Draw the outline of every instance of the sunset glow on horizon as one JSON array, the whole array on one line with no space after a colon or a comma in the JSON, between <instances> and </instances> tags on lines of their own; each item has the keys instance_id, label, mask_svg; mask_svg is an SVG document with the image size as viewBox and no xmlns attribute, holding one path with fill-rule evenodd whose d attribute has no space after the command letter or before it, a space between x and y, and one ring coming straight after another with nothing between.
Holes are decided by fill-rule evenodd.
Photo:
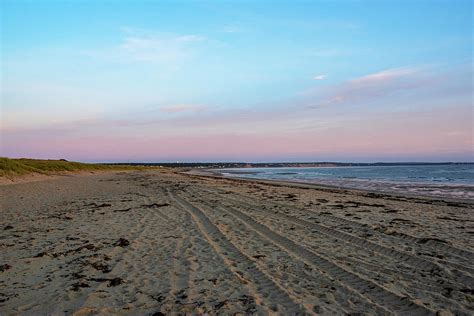
<instances>
[{"instance_id":1,"label":"sunset glow on horizon","mask_svg":"<svg viewBox=\"0 0 474 316\"><path fill-rule=\"evenodd\" d=\"M0 156L75 160L93 162L218 161L352 161L356 162L397 161L474 161L472 41L472 1L360 2L346 1L246 2L242 1L140 2L120 2L2 1L1 93L1 131Z\"/></svg>"}]
</instances>

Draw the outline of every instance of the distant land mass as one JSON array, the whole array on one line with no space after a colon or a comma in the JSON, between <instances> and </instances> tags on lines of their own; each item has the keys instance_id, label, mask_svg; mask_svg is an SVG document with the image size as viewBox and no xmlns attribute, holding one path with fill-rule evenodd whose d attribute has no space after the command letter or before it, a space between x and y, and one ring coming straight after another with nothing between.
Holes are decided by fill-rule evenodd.
<instances>
[{"instance_id":1,"label":"distant land mass","mask_svg":"<svg viewBox=\"0 0 474 316\"><path fill-rule=\"evenodd\" d=\"M440 162L436 163L424 162L404 162L386 163L382 162L370 163L353 163L331 162L288 162L266 163L231 162L182 162L171 163L157 162L155 163L109 163L107 164L124 165L158 166L176 168L251 168L261 168L268 167L266 168L289 167L337 167L360 166L408 166L412 165L414 166L427 165L474 165L474 162Z\"/></svg>"}]
</instances>

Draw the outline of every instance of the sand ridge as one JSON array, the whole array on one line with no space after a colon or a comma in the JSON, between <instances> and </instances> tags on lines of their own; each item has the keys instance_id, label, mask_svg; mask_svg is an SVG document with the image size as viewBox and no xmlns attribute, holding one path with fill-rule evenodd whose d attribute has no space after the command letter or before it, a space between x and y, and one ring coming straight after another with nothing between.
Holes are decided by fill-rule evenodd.
<instances>
[{"instance_id":1,"label":"sand ridge","mask_svg":"<svg viewBox=\"0 0 474 316\"><path fill-rule=\"evenodd\" d=\"M469 315L474 312L474 218L470 202L456 203L435 199L404 198L327 188L307 188L191 175L168 171L140 171L65 178L10 185L0 187L1 200L0 227L2 253L0 279L0 310L2 314L121 314L125 315L148 314L318 314L329 315L353 313L410 315L449 314Z\"/></svg>"}]
</instances>

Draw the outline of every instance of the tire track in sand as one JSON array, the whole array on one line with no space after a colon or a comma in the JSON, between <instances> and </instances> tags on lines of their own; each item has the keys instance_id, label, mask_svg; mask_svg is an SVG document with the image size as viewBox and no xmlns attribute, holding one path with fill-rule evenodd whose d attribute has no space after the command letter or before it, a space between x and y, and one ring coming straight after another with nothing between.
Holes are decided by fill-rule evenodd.
<instances>
[{"instance_id":1,"label":"tire track in sand","mask_svg":"<svg viewBox=\"0 0 474 316\"><path fill-rule=\"evenodd\" d=\"M186 251L190 244L189 236L185 235L179 239L176 245L176 250L172 258L173 259L172 270L170 271L171 287L171 300L173 304L184 305L188 302L187 298L188 298L189 270L190 264L186 258Z\"/></svg>"},{"instance_id":2,"label":"tire track in sand","mask_svg":"<svg viewBox=\"0 0 474 316\"><path fill-rule=\"evenodd\" d=\"M414 303L409 298L399 296L370 281L360 277L342 268L330 261L302 247L290 240L274 232L266 226L255 221L247 215L231 207L224 208L220 206L220 209L238 218L251 227L258 233L288 251L302 259L309 264L317 268L325 271L334 277L360 293L368 296L371 300L395 313L403 315L433 315L434 313L425 307Z\"/></svg>"},{"instance_id":3,"label":"tire track in sand","mask_svg":"<svg viewBox=\"0 0 474 316\"><path fill-rule=\"evenodd\" d=\"M382 245L375 243L328 226L312 222L305 220L279 212L277 213L265 209L260 206L252 204L226 196L225 198L239 203L250 209L258 207L260 211L273 215L282 217L300 226L313 227L317 232L327 236L341 239L362 249L368 249L398 261L402 261L416 268L432 272L441 271L442 267L434 262ZM462 265L443 260L440 260L441 263L454 268L451 272L457 281L470 287L474 287L474 278L461 271L470 272L473 270ZM318 214L311 210L310 212L319 216L331 216L331 218L336 218L342 223L350 222L362 226L363 224L358 223L327 214ZM281 206L290 207L290 205L283 205L285 204L270 202L273 204ZM439 242L429 241L426 243L436 244L440 244ZM416 239L418 238L410 236L409 239ZM446 251L448 251L450 246L447 246Z\"/></svg>"},{"instance_id":4,"label":"tire track in sand","mask_svg":"<svg viewBox=\"0 0 474 316\"><path fill-rule=\"evenodd\" d=\"M469 262L474 261L474 253L471 252L436 240L413 236L399 232L394 232L391 234L382 234L387 238L393 240L402 240L411 244L411 245L421 249L425 249L437 252L441 252L450 256L453 255L463 258ZM345 224L358 229L366 230L369 228L368 225L329 214L314 211L314 210L304 208L304 210L319 217L332 222L340 224ZM211 193L220 195L225 194L225 198L240 202L243 202L242 199L249 200L250 198L239 193L233 192L232 193L239 196L239 199L234 198L229 196L228 191L221 189L211 188L202 189ZM296 207L290 204L265 200L264 203L270 204L291 209ZM456 268L461 268L465 267L448 261L443 261L443 263L451 264ZM372 228L370 232L375 233L375 232ZM472 268L466 271L471 272ZM395 246L398 242L394 242Z\"/></svg>"},{"instance_id":5,"label":"tire track in sand","mask_svg":"<svg viewBox=\"0 0 474 316\"><path fill-rule=\"evenodd\" d=\"M396 280L400 279L406 282L411 282L409 294L400 294L403 296L418 298L418 292L433 292L427 295L437 296L437 293L443 293L448 288L460 290L466 287L461 284L453 282L453 276L443 278L440 274L435 274L432 279L426 279L419 282L414 281L412 275L396 270L391 270L383 266L374 265L364 261L353 260L349 265L338 263L341 267L377 284L383 284L386 282L390 282L391 276L398 275ZM340 238L327 238L327 235L321 233L316 230L311 229L311 223L305 221L297 223L291 221L291 218L286 218L283 212L280 217L273 211L259 210L258 213L254 213L255 206L250 212L244 211L245 214L252 216L259 215L257 221L270 227L274 230L273 224L266 221L267 218L274 218L276 223L294 223L303 230L302 234L310 235L314 233L320 235L327 240L331 242L335 240L344 242L349 252L352 246L365 251L366 249ZM216 211L216 206L221 204L224 208L230 204L226 203L214 199L211 204L198 198L199 194L196 189L188 189L192 197L197 199L201 205L208 207ZM300 244L297 240L296 243L305 248L328 259L332 260L331 256L321 251L317 248L317 244L313 245L304 243ZM442 301L442 306L448 305L455 310L458 306L457 301L441 295L437 298ZM393 260L393 258L371 251L372 252L383 258L392 259L391 261L396 264L400 260ZM376 277L376 280L372 280L377 274L380 278L379 272L388 277L388 280L381 280ZM281 227L279 231L284 237L286 232L285 227ZM287 228L292 227L290 224ZM291 236L287 236L291 240ZM349 256L346 260L350 260Z\"/></svg>"},{"instance_id":6,"label":"tire track in sand","mask_svg":"<svg viewBox=\"0 0 474 316\"><path fill-rule=\"evenodd\" d=\"M253 261L239 251L220 231L207 217L201 210L190 203L186 200L170 192L170 196L190 214L201 232L219 255L223 258L231 271L237 275L257 298L257 303L261 303L263 297L271 301L269 312L277 312L294 315L302 315L306 313L304 309L290 298L287 293L275 284L262 272L258 269ZM242 269L237 269L239 265Z\"/></svg>"},{"instance_id":7,"label":"tire track in sand","mask_svg":"<svg viewBox=\"0 0 474 316\"><path fill-rule=\"evenodd\" d=\"M176 204L175 200L168 193L166 188L162 188L165 193L166 200L170 205L174 205L173 211L172 215L181 214L177 229L181 232L180 235L187 235L189 238L189 245L184 253L188 264L188 282L186 292L187 302L177 304L161 311L169 312L176 312L188 314L238 314L242 313L247 314L260 314L264 313L266 306L261 306L257 305L249 290L242 286L243 282L241 276L232 272L222 256L217 253L206 237L202 233L200 229L188 211ZM177 233L172 237L176 238Z\"/></svg>"},{"instance_id":8,"label":"tire track in sand","mask_svg":"<svg viewBox=\"0 0 474 316\"><path fill-rule=\"evenodd\" d=\"M471 277L459 271L447 271L437 264L433 262L417 257L413 255L390 248L371 242L359 237L331 228L317 223L311 222L292 216L280 212L276 213L263 209L259 209L264 213L282 218L288 221L303 227L310 227L314 229L314 232L322 234L332 238L336 238L341 240L360 249L367 249L375 252L395 260L409 265L419 269L427 271L431 273L437 273L452 274L444 277L446 279L453 279L460 283L470 287L474 287L474 279ZM252 208L256 207L249 204L245 207ZM247 204L242 201L241 204Z\"/></svg>"},{"instance_id":9,"label":"tire track in sand","mask_svg":"<svg viewBox=\"0 0 474 316\"><path fill-rule=\"evenodd\" d=\"M424 248L435 251L457 256L465 259L470 262L474 261L474 253L461 249L455 247L436 240L412 236L404 233L398 232L394 232L390 234L392 235L384 234L384 235L391 239L399 239L417 246L419 248ZM365 224L364 224L342 218L334 215L322 213L318 213L310 210L312 213L325 218L333 222L340 224L346 224L361 229L365 229L370 228Z\"/></svg>"},{"instance_id":10,"label":"tire track in sand","mask_svg":"<svg viewBox=\"0 0 474 316\"><path fill-rule=\"evenodd\" d=\"M212 217L218 220L216 224L227 238L238 247L240 251L250 257L253 256L258 267L277 284L303 304L308 310L313 306L313 310L320 312L323 305L324 313L331 314L358 310L379 315L390 314L389 310L377 304L365 296L330 276L323 270L308 264L301 258L272 242L268 242L268 238L258 233L241 220L213 205L207 204L198 199L190 197L189 199L208 214L213 213ZM325 296L326 292L331 294L332 303L329 303ZM334 310L327 304L334 304L338 308ZM289 270L288 262L292 262ZM265 249L260 249L262 244ZM255 243L260 245L256 248ZM277 262L272 262L277 258Z\"/></svg>"}]
</instances>

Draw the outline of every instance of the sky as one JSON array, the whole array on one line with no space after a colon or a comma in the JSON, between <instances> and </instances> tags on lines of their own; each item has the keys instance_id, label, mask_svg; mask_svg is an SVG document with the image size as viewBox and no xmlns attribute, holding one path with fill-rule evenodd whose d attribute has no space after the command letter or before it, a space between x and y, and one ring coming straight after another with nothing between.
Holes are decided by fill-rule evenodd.
<instances>
[{"instance_id":1,"label":"sky","mask_svg":"<svg viewBox=\"0 0 474 316\"><path fill-rule=\"evenodd\" d=\"M0 156L60 159L93 162L247 161L252 162L300 161L385 162L404 161L474 161L473 72L473 1L228 1L18 1L1 0L1 26L0 69L1 75Z\"/></svg>"}]
</instances>

